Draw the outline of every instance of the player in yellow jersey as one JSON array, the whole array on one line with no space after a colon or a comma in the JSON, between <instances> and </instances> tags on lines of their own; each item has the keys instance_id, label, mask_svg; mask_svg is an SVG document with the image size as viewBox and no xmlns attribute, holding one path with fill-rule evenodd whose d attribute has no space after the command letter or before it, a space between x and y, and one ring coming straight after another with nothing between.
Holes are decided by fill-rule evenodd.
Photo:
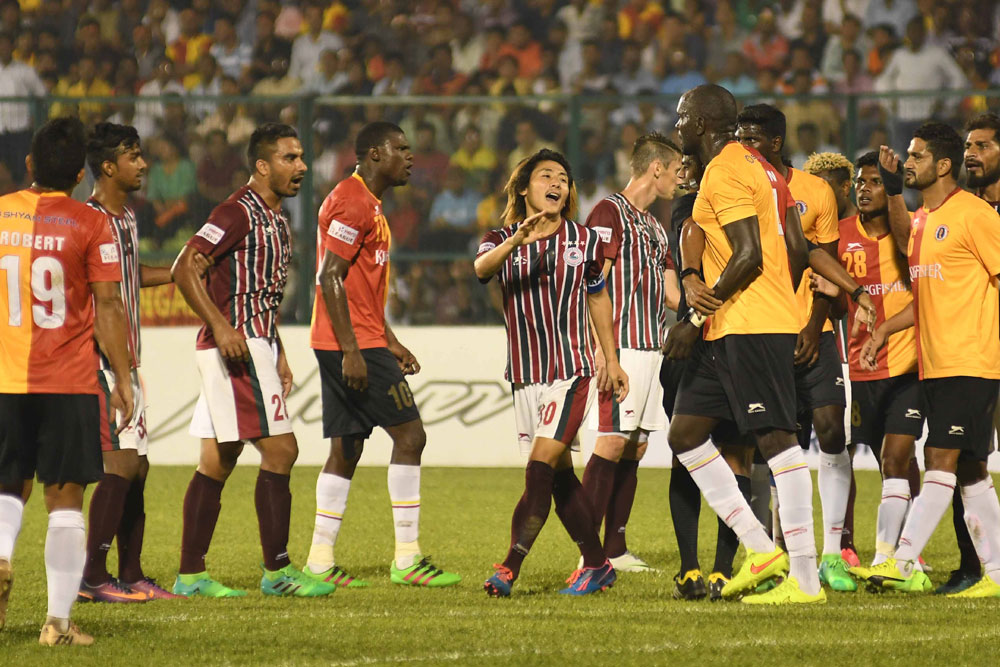
<instances>
[{"instance_id":1,"label":"player in yellow jersey","mask_svg":"<svg viewBox=\"0 0 1000 667\"><path fill-rule=\"evenodd\" d=\"M856 591L856 584L847 571L847 565L841 557L841 540L851 483L851 461L847 451L844 425L845 385L838 346L829 318L830 302L826 297L814 297L806 275L796 292L799 328L795 352L795 381L799 443L807 450L814 426L820 446L820 463L817 481L823 513L824 538L820 574L821 580L835 590ZM739 115L736 136L743 145L757 149L786 180L796 205L805 237L835 258L839 238L836 195L823 179L784 164L782 157L785 140L786 122L784 114L772 105L758 104L745 107ZM776 519L774 533L780 534Z\"/></svg>"},{"instance_id":2,"label":"player in yellow jersey","mask_svg":"<svg viewBox=\"0 0 1000 667\"><path fill-rule=\"evenodd\" d=\"M960 485L966 520L986 573L977 584L953 597L1000 597L1000 504L985 465L993 436L992 417L1000 386L1000 292L996 275L1000 272L1000 216L988 203L956 186L963 159L963 140L952 127L929 121L916 131L908 149L903 178L906 186L920 191L924 202L910 225L902 199L897 157L887 146L880 150L880 170L890 201L890 222L896 242L908 255L915 303L877 328L862 354L862 362L877 369L878 349L886 337L915 321L918 346L920 385L928 425L924 483L904 525L894 557L873 568L851 568L853 572L882 587L906 591L926 590L930 587L914 575L915 563L951 501L956 484Z\"/></svg>"},{"instance_id":3,"label":"player in yellow jersey","mask_svg":"<svg viewBox=\"0 0 1000 667\"><path fill-rule=\"evenodd\" d=\"M685 153L696 154L705 168L692 216L706 237L701 263L715 307L707 325L701 312L692 308L670 332L664 351L670 359L692 356L681 378L668 437L672 450L694 479L710 505L748 548L743 567L721 591L727 597L746 592L774 576L787 574L782 584L764 594L745 597L743 602L760 604L813 603L826 601L816 570L812 512L812 483L805 458L795 439L794 354L799 324L794 292L809 257L799 225L782 226L778 202L789 197L783 181L757 152L734 142L737 108L731 93L716 85L701 85L684 94L679 102L677 127ZM776 477L789 555L772 542L740 492L732 471L708 439L711 432L723 421L735 422L741 432L752 433Z\"/></svg>"},{"instance_id":4,"label":"player in yellow jersey","mask_svg":"<svg viewBox=\"0 0 1000 667\"><path fill-rule=\"evenodd\" d=\"M837 213L839 221L858 214L858 209L850 196L855 192L853 177L855 167L847 157L839 153L831 152L821 152L810 155L802 166L802 171L821 178L827 182L834 192L837 204Z\"/></svg>"}]
</instances>

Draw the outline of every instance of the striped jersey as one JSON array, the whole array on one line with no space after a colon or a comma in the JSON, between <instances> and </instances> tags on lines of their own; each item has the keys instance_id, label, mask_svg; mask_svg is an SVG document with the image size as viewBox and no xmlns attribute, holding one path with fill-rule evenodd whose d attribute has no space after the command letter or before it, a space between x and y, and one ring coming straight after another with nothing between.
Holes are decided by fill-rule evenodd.
<instances>
[{"instance_id":1,"label":"striped jersey","mask_svg":"<svg viewBox=\"0 0 1000 667\"><path fill-rule=\"evenodd\" d=\"M905 309L913 300L906 274L908 270L906 259L899 251L890 232L876 238L868 235L857 215L839 221L840 234L838 256L846 270L869 294L877 310L876 324L880 326L888 319ZM889 378L917 371L916 335L913 326L892 335L878 354L876 371L867 371L860 365L860 353L868 336L851 337L848 344L848 361L851 381L867 381ZM853 328L858 304L848 298L848 329Z\"/></svg>"},{"instance_id":2,"label":"striped jersey","mask_svg":"<svg viewBox=\"0 0 1000 667\"><path fill-rule=\"evenodd\" d=\"M615 341L618 349L658 350L665 340L666 328L666 310L664 302L664 273L669 263L669 242L666 230L650 212L638 210L622 193L616 193L599 202L587 218L586 226L597 232L603 244L604 258L614 260L607 279L607 287L613 306Z\"/></svg>"},{"instance_id":3,"label":"striped jersey","mask_svg":"<svg viewBox=\"0 0 1000 667\"><path fill-rule=\"evenodd\" d=\"M281 210L272 210L252 188L245 185L213 210L206 223L186 244L216 261L207 273L206 290L214 304L233 327L247 338L265 337L274 339L277 335L277 317L287 278L292 249L287 218ZM198 333L197 349L207 349L216 347L210 328L205 324Z\"/></svg>"},{"instance_id":4,"label":"striped jersey","mask_svg":"<svg viewBox=\"0 0 1000 667\"><path fill-rule=\"evenodd\" d=\"M117 250L105 215L61 193L26 189L0 197L0 393L21 394L98 394L97 357L93 338L95 310L91 284L99 282L121 282L121 273Z\"/></svg>"},{"instance_id":5,"label":"striped jersey","mask_svg":"<svg viewBox=\"0 0 1000 667\"><path fill-rule=\"evenodd\" d=\"M127 206L123 206L123 214L119 216L114 215L92 196L87 200L87 205L105 214L109 220L112 237L118 249L122 273L121 292L129 331L128 342L132 368L136 368L140 365L141 353L140 323L140 270L139 266L137 222L134 212ZM101 370L111 370L110 363L98 347L99 362Z\"/></svg>"},{"instance_id":6,"label":"striped jersey","mask_svg":"<svg viewBox=\"0 0 1000 667\"><path fill-rule=\"evenodd\" d=\"M508 355L505 378L513 383L546 383L578 376L591 376L595 370L587 302L587 295L604 289L603 267L604 257L599 234L572 221L564 220L556 232L535 242L517 247L507 258L496 275L502 288L505 321L508 337ZM486 233L478 249L478 256L488 252L514 234L518 227L513 225Z\"/></svg>"}]
</instances>

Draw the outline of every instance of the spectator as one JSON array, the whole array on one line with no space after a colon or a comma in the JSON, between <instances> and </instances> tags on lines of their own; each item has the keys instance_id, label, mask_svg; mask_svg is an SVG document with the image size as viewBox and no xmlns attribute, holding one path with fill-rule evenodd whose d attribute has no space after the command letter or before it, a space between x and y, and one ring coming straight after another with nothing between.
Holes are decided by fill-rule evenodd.
<instances>
[{"instance_id":1,"label":"spectator","mask_svg":"<svg viewBox=\"0 0 1000 667\"><path fill-rule=\"evenodd\" d=\"M470 125L465 128L460 146L456 152L452 154L449 162L451 166L459 168L467 172L471 180L477 179L480 175L487 174L497 167L498 161L496 154L491 148L483 143L479 128Z\"/></svg>"},{"instance_id":2,"label":"spectator","mask_svg":"<svg viewBox=\"0 0 1000 667\"><path fill-rule=\"evenodd\" d=\"M658 54L668 54L677 49L682 49L692 58L696 69L700 70L705 67L708 50L704 38L701 33L693 29L686 18L682 15L675 12L668 12L664 18L662 29L659 33Z\"/></svg>"},{"instance_id":3,"label":"spectator","mask_svg":"<svg viewBox=\"0 0 1000 667\"><path fill-rule=\"evenodd\" d=\"M223 102L218 105L218 109L207 117L197 127L196 133L201 137L205 137L214 130L220 130L224 132L230 146L245 146L256 126L253 120L247 116L242 106L234 102ZM221 93L225 96L234 96L239 94L238 84L234 78L224 75L221 79Z\"/></svg>"},{"instance_id":4,"label":"spectator","mask_svg":"<svg viewBox=\"0 0 1000 667\"><path fill-rule=\"evenodd\" d=\"M740 52L730 51L726 56L724 68L721 73L723 77L718 80L717 84L727 89L735 96L749 95L757 92L757 85L754 79L747 74L744 58Z\"/></svg>"},{"instance_id":5,"label":"spectator","mask_svg":"<svg viewBox=\"0 0 1000 667\"><path fill-rule=\"evenodd\" d=\"M790 44L790 48L803 47L807 49L813 63L821 63L828 38L821 17L819 6L810 2L802 5L800 24L801 28L799 36Z\"/></svg>"},{"instance_id":6,"label":"spectator","mask_svg":"<svg viewBox=\"0 0 1000 667\"><path fill-rule=\"evenodd\" d=\"M433 200L429 215L432 229L447 231L451 236L455 232L462 232L457 244L447 243L442 245L452 245L454 249L463 248L476 230L476 210L480 200L479 194L467 186L465 171L457 166L452 166L446 169L443 189Z\"/></svg>"},{"instance_id":7,"label":"spectator","mask_svg":"<svg viewBox=\"0 0 1000 667\"><path fill-rule=\"evenodd\" d=\"M811 81L810 92L814 94L826 94L829 89L827 82L815 67L815 63L810 54L810 49L800 44L791 47L791 54L788 65L788 70L782 82L785 93L790 95L795 93L793 79L797 72L804 71L809 71Z\"/></svg>"},{"instance_id":8,"label":"spectator","mask_svg":"<svg viewBox=\"0 0 1000 667\"><path fill-rule=\"evenodd\" d=\"M211 37L201 32L202 23L196 11L192 8L185 8L180 13L180 36L169 44L166 50L167 57L174 63L175 69L179 77L185 77L194 70L195 65L202 53L208 52L212 43Z\"/></svg>"},{"instance_id":9,"label":"spectator","mask_svg":"<svg viewBox=\"0 0 1000 667\"><path fill-rule=\"evenodd\" d=\"M620 145L614 150L615 180L618 183L627 183L631 173L630 159L635 142L642 133L642 129L635 123L628 123L623 126L620 135Z\"/></svg>"},{"instance_id":10,"label":"spectator","mask_svg":"<svg viewBox=\"0 0 1000 667\"><path fill-rule=\"evenodd\" d=\"M516 59L510 55L500 56L497 66L495 79L490 87L490 94L496 96L513 96L529 94L531 90L531 82L519 76L519 66Z\"/></svg>"},{"instance_id":11,"label":"spectator","mask_svg":"<svg viewBox=\"0 0 1000 667\"><path fill-rule=\"evenodd\" d=\"M344 41L339 35L323 29L323 19L324 5L315 0L311 0L304 7L303 17L306 31L294 39L292 47L290 65L290 74L303 81L310 79L318 70L322 53L327 50L336 51L344 47Z\"/></svg>"},{"instance_id":12,"label":"spectator","mask_svg":"<svg viewBox=\"0 0 1000 667\"><path fill-rule=\"evenodd\" d=\"M820 152L837 152L836 148L829 144L822 142L819 129L814 123L806 121L798 125L795 135L797 150L791 154L791 161L793 165L801 168L810 155Z\"/></svg>"},{"instance_id":13,"label":"spectator","mask_svg":"<svg viewBox=\"0 0 1000 667\"><path fill-rule=\"evenodd\" d=\"M541 45L532 36L530 28L525 22L517 22L510 27L507 34L507 39L498 52L498 56L511 55L517 60L519 68L519 76L526 79L531 79L538 75L541 70Z\"/></svg>"},{"instance_id":14,"label":"spectator","mask_svg":"<svg viewBox=\"0 0 1000 667\"><path fill-rule=\"evenodd\" d=\"M415 137L414 158L409 182L417 189L432 194L440 189L449 160L449 156L440 149L437 144L438 133L434 125L429 122L421 122L417 127Z\"/></svg>"},{"instance_id":15,"label":"spectator","mask_svg":"<svg viewBox=\"0 0 1000 667\"><path fill-rule=\"evenodd\" d=\"M636 31L640 30L640 24L654 34L660 29L665 13L661 5L657 2L652 2L648 0L627 0L617 14L619 34L621 38L627 40L633 38Z\"/></svg>"},{"instance_id":16,"label":"spectator","mask_svg":"<svg viewBox=\"0 0 1000 667\"><path fill-rule=\"evenodd\" d=\"M59 82L53 94L73 98L108 97L112 95L112 88L108 82L98 77L97 72L97 65L93 57L89 55L82 55L78 61L75 77L69 76L63 77ZM85 124L90 124L102 119L105 109L103 103L93 102L83 102L78 105L78 112L81 119ZM50 109L50 117L61 116L71 112L71 107L66 103L53 103Z\"/></svg>"},{"instance_id":17,"label":"spectator","mask_svg":"<svg viewBox=\"0 0 1000 667\"><path fill-rule=\"evenodd\" d=\"M261 78L252 89L252 94L256 96L286 96L291 95L298 91L302 85L301 80L290 72L288 60L278 57L270 65L268 75Z\"/></svg>"},{"instance_id":18,"label":"spectator","mask_svg":"<svg viewBox=\"0 0 1000 667\"><path fill-rule=\"evenodd\" d=\"M495 70L500 54L500 50L504 43L505 35L504 30L498 27L491 27L486 30L484 34L484 50L479 65L480 72L491 72Z\"/></svg>"},{"instance_id":19,"label":"spectator","mask_svg":"<svg viewBox=\"0 0 1000 667\"><path fill-rule=\"evenodd\" d=\"M864 24L868 29L887 24L891 27L896 35L901 35L906 32L908 23L913 19L919 16L918 8L914 0L869 0L864 16Z\"/></svg>"},{"instance_id":20,"label":"spectator","mask_svg":"<svg viewBox=\"0 0 1000 667\"><path fill-rule=\"evenodd\" d=\"M160 242L172 236L188 221L189 199L197 189L196 172L191 161L182 156L180 147L175 139L165 136L155 142L155 159L149 171L147 190L147 197L155 212L154 224L149 230L149 236Z\"/></svg>"},{"instance_id":21,"label":"spectator","mask_svg":"<svg viewBox=\"0 0 1000 667\"><path fill-rule=\"evenodd\" d=\"M634 96L641 90L656 90L657 82L652 73L643 67L641 61L641 49L639 43L632 41L626 41L622 53L621 71L612 77L611 83L620 95Z\"/></svg>"},{"instance_id":22,"label":"spectator","mask_svg":"<svg viewBox=\"0 0 1000 667\"><path fill-rule=\"evenodd\" d=\"M676 49L670 55L670 61L671 72L664 80L660 87L660 93L679 96L685 92L699 85L706 83L706 79L702 73L694 69L694 62L686 52L680 49Z\"/></svg>"},{"instance_id":23,"label":"spectator","mask_svg":"<svg viewBox=\"0 0 1000 667\"><path fill-rule=\"evenodd\" d=\"M620 37L616 18L613 13L608 12L603 15L599 24L599 29L595 39L599 42L601 51L603 55L601 69L603 73L613 75L619 71L623 49L623 41Z\"/></svg>"},{"instance_id":24,"label":"spectator","mask_svg":"<svg viewBox=\"0 0 1000 667\"><path fill-rule=\"evenodd\" d=\"M582 54L583 65L572 86L572 92L576 94L593 94L605 92L611 84L611 76L602 70L603 56L600 43L595 40L590 40L584 43Z\"/></svg>"},{"instance_id":25,"label":"spectator","mask_svg":"<svg viewBox=\"0 0 1000 667\"><path fill-rule=\"evenodd\" d=\"M868 71L873 77L881 74L884 70L889 59L899 45L892 26L886 24L874 27L870 32L872 46L867 55L866 64Z\"/></svg>"},{"instance_id":26,"label":"spectator","mask_svg":"<svg viewBox=\"0 0 1000 667\"><path fill-rule=\"evenodd\" d=\"M760 11L757 26L743 44L743 52L758 70L768 68L782 69L788 53L788 43L784 36L777 32L774 13L770 8L766 7Z\"/></svg>"},{"instance_id":27,"label":"spectator","mask_svg":"<svg viewBox=\"0 0 1000 667\"><path fill-rule=\"evenodd\" d=\"M385 75L374 84L372 91L372 96L391 95L409 95L413 86L413 78L406 74L404 60L401 54L397 52L392 52L385 59L386 70Z\"/></svg>"},{"instance_id":28,"label":"spectator","mask_svg":"<svg viewBox=\"0 0 1000 667\"><path fill-rule=\"evenodd\" d=\"M874 82L862 66L861 55L856 51L850 50L843 53L842 75L839 80L834 83L833 89L843 101L849 95L864 95L871 94L874 90ZM859 109L860 120L864 123L874 123L879 122L880 108L877 102L869 99L859 101ZM846 103L840 102L840 112L846 115ZM863 130L866 128L861 128L861 133L868 134Z\"/></svg>"},{"instance_id":29,"label":"spectator","mask_svg":"<svg viewBox=\"0 0 1000 667\"><path fill-rule=\"evenodd\" d=\"M111 44L105 42L101 36L100 24L91 15L84 15L80 20L75 42L75 52L76 56L87 55L97 60L110 52L112 53L116 51Z\"/></svg>"},{"instance_id":30,"label":"spectator","mask_svg":"<svg viewBox=\"0 0 1000 667\"><path fill-rule=\"evenodd\" d=\"M875 89L880 92L901 91L935 91L964 88L967 84L966 78L952 56L942 47L926 43L926 29L922 18L917 16L908 23L906 30L906 46L894 52L883 73L875 82ZM906 98L890 101L888 105L893 119L893 142L898 146L908 143L913 131L923 122L942 111L944 106L939 98L934 96ZM873 4L884 0L873 0Z\"/></svg>"},{"instance_id":31,"label":"spectator","mask_svg":"<svg viewBox=\"0 0 1000 667\"><path fill-rule=\"evenodd\" d=\"M232 17L223 15L216 18L214 25L214 43L209 51L216 60L224 75L240 80L251 65L253 48L249 43L241 42L238 38Z\"/></svg>"},{"instance_id":32,"label":"spectator","mask_svg":"<svg viewBox=\"0 0 1000 667\"><path fill-rule=\"evenodd\" d=\"M391 189L393 206L388 216L392 239L393 247L411 250L417 250L420 236L420 223L422 216L418 207L413 185L407 185Z\"/></svg>"},{"instance_id":33,"label":"spectator","mask_svg":"<svg viewBox=\"0 0 1000 667\"><path fill-rule=\"evenodd\" d=\"M153 75L157 64L165 55L163 47L153 41L151 29L146 25L140 24L134 27L131 33L133 42L133 53L138 65L138 76L141 81L148 81Z\"/></svg>"},{"instance_id":34,"label":"spectator","mask_svg":"<svg viewBox=\"0 0 1000 667\"><path fill-rule=\"evenodd\" d=\"M855 14L846 14L840 27L839 36L828 40L824 49L820 67L822 75L830 82L842 79L844 74L843 59L843 54L849 51L855 51L860 54L867 53L870 47L870 42L861 32L861 20Z\"/></svg>"},{"instance_id":35,"label":"spectator","mask_svg":"<svg viewBox=\"0 0 1000 667\"><path fill-rule=\"evenodd\" d=\"M793 76L793 93L795 97L784 106L789 138L794 138L795 140L787 142L792 150L802 150L797 141L797 128L802 124L808 122L813 125L818 133L818 142L838 144L840 132L840 117L829 101L818 99L811 95L813 83L812 72L803 69L795 72Z\"/></svg>"},{"instance_id":36,"label":"spectator","mask_svg":"<svg viewBox=\"0 0 1000 667\"><path fill-rule=\"evenodd\" d=\"M6 165L16 183L20 183L24 180L25 172L24 158L29 153L32 135L32 122L28 103L9 103L0 103L0 157ZM40 78L31 66L13 60L14 39L10 32L0 32L0 97L43 97L47 92Z\"/></svg>"},{"instance_id":37,"label":"spectator","mask_svg":"<svg viewBox=\"0 0 1000 667\"><path fill-rule=\"evenodd\" d=\"M601 201L615 192L598 178L594 169L589 163L584 163L579 171L578 188L579 220L584 220L597 205Z\"/></svg>"},{"instance_id":38,"label":"spectator","mask_svg":"<svg viewBox=\"0 0 1000 667\"><path fill-rule=\"evenodd\" d=\"M326 50L321 55L318 69L305 83L305 90L320 95L334 95L347 84L347 73L340 70L340 61L337 53L331 50Z\"/></svg>"},{"instance_id":39,"label":"spectator","mask_svg":"<svg viewBox=\"0 0 1000 667\"><path fill-rule=\"evenodd\" d=\"M275 14L269 11L262 11L257 14L256 23L256 36L253 48L249 73L252 82L274 75L273 66L276 62L289 63L291 56L291 43L275 35ZM287 63L281 73L283 77L287 72Z\"/></svg>"},{"instance_id":40,"label":"spectator","mask_svg":"<svg viewBox=\"0 0 1000 667\"><path fill-rule=\"evenodd\" d=\"M501 120L500 114L494 106L473 102L469 102L461 107L455 115L453 123L453 137L463 137L466 129L470 126L475 126L478 130L484 143L492 148L496 146L498 128ZM484 91L478 79L472 79L462 93L467 96L483 95Z\"/></svg>"},{"instance_id":41,"label":"spectator","mask_svg":"<svg viewBox=\"0 0 1000 667\"><path fill-rule=\"evenodd\" d=\"M522 119L516 123L514 136L515 146L509 155L507 164L509 172L513 170L520 162L543 148L552 147L539 138L537 129L532 121L527 119Z\"/></svg>"},{"instance_id":42,"label":"spectator","mask_svg":"<svg viewBox=\"0 0 1000 667\"><path fill-rule=\"evenodd\" d=\"M200 56L195 72L185 78L185 86L189 95L193 97L216 96L221 94L221 79L215 58L208 51ZM217 101L208 101L200 100L190 103L189 109L193 117L200 122L217 109Z\"/></svg>"},{"instance_id":43,"label":"spectator","mask_svg":"<svg viewBox=\"0 0 1000 667\"><path fill-rule=\"evenodd\" d=\"M852 15L857 18L862 17L866 15L868 5L870 0L823 0L822 5L822 17L827 27L827 31L833 34L839 29L846 19L847 15Z\"/></svg>"},{"instance_id":44,"label":"spectator","mask_svg":"<svg viewBox=\"0 0 1000 667\"><path fill-rule=\"evenodd\" d=\"M142 5L139 0L121 0L117 4L119 8L117 24L114 30L112 39L119 39L123 36L133 34L136 27L142 24L144 14Z\"/></svg>"},{"instance_id":45,"label":"spectator","mask_svg":"<svg viewBox=\"0 0 1000 667\"><path fill-rule=\"evenodd\" d=\"M572 0L557 11L556 18L566 26L567 32L567 44L581 45L586 40L596 37L599 27L601 16L601 7L587 0Z\"/></svg>"},{"instance_id":46,"label":"spectator","mask_svg":"<svg viewBox=\"0 0 1000 667\"><path fill-rule=\"evenodd\" d=\"M729 0L719 0L715 12L715 24L708 29L707 38L709 43L716 46L708 51L707 72L718 77L718 73L725 69L730 54L747 40L749 33L736 21L736 17Z\"/></svg>"},{"instance_id":47,"label":"spectator","mask_svg":"<svg viewBox=\"0 0 1000 667\"><path fill-rule=\"evenodd\" d=\"M141 86L138 93L139 97L159 97L169 93L184 94L186 92L181 84L174 79L172 62L164 56L158 63L154 72L154 78ZM162 103L157 101L155 102L140 102L136 103L135 125L140 137L148 137L155 133L158 123L163 119L164 111Z\"/></svg>"},{"instance_id":48,"label":"spectator","mask_svg":"<svg viewBox=\"0 0 1000 667\"><path fill-rule=\"evenodd\" d=\"M199 220L206 219L209 212L232 193L231 186L235 175L241 167L241 157L228 143L226 135L222 130L211 130L205 138L206 150L197 167L197 189L200 200L195 208Z\"/></svg>"},{"instance_id":49,"label":"spectator","mask_svg":"<svg viewBox=\"0 0 1000 667\"><path fill-rule=\"evenodd\" d=\"M476 73L483 56L486 41L484 35L477 32L471 19L467 14L459 13L454 18L452 29L453 37L449 44L452 51L452 59L455 70L468 77Z\"/></svg>"},{"instance_id":50,"label":"spectator","mask_svg":"<svg viewBox=\"0 0 1000 667\"><path fill-rule=\"evenodd\" d=\"M466 76L455 70L452 64L452 51L449 45L440 44L431 49L429 62L425 66L417 85L420 94L435 95L453 95L459 93L466 81Z\"/></svg>"},{"instance_id":51,"label":"spectator","mask_svg":"<svg viewBox=\"0 0 1000 667\"><path fill-rule=\"evenodd\" d=\"M776 99L775 95L781 94L779 72L772 68L764 68L758 71L756 82L758 99L754 100L759 103L763 103L776 104Z\"/></svg>"},{"instance_id":52,"label":"spectator","mask_svg":"<svg viewBox=\"0 0 1000 667\"><path fill-rule=\"evenodd\" d=\"M155 41L165 45L173 43L180 35L180 21L178 12L172 8L167 0L150 0L147 9L144 21L150 27Z\"/></svg>"}]
</instances>

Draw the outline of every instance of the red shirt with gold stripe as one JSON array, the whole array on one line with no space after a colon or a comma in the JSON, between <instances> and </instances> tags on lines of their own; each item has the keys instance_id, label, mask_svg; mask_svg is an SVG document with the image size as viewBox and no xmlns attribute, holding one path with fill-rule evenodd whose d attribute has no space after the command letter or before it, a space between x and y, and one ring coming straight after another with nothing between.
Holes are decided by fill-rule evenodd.
<instances>
[{"instance_id":1,"label":"red shirt with gold stripe","mask_svg":"<svg viewBox=\"0 0 1000 667\"><path fill-rule=\"evenodd\" d=\"M908 270L906 259L899 251L890 232L874 238L866 232L858 215L841 220L839 224L840 234L838 257L847 271L869 294L877 310L876 324L880 325L907 307L913 300L906 274ZM915 372L917 368L916 332L911 327L890 336L888 343L879 352L876 371L865 370L860 363L860 353L866 337L851 337L848 346L848 362L851 382L885 379ZM848 298L848 329L853 327L858 305Z\"/></svg>"},{"instance_id":2,"label":"red shirt with gold stripe","mask_svg":"<svg viewBox=\"0 0 1000 667\"><path fill-rule=\"evenodd\" d=\"M355 173L337 185L325 199L319 211L317 237L317 274L327 250L350 262L351 266L344 281L351 321L360 350L388 346L385 330L385 309L389 271L390 229L379 199L372 193L359 175ZM341 350L328 315L321 290L317 288L314 303L310 336L311 348L325 350Z\"/></svg>"}]
</instances>

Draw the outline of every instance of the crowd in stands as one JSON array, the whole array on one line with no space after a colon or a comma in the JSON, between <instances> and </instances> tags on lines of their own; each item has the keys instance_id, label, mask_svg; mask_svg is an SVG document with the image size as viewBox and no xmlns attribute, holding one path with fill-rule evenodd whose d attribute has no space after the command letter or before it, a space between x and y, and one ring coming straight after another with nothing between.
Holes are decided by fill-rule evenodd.
<instances>
[{"instance_id":1,"label":"crowd in stands","mask_svg":"<svg viewBox=\"0 0 1000 667\"><path fill-rule=\"evenodd\" d=\"M983 90L1000 85L1000 4L989 0L324 0L6 0L0 3L0 96L62 97L31 106L22 102L0 102L0 193L18 187L26 176L23 161L33 124L43 116L77 112L87 123L106 118L138 127L151 168L139 204L146 246L173 250L218 201L248 178L242 150L255 125L265 119L298 123L296 96L365 96L371 103L318 103L315 107L312 173L316 204L354 167L353 136L363 123L378 118L398 122L406 132L417 156L410 186L396 190L386 204L397 252L466 253L499 218L502 186L516 161L544 146L567 147L568 108L558 99L519 105L510 97L559 93L626 97L583 106L577 179L583 213L627 181L627 155L636 136L650 129L672 132L674 102L654 95L677 96L702 82L715 82L746 98L780 103L788 119L788 157L799 166L810 152L844 146L845 95L902 91ZM466 263L413 262L396 273L395 320L461 323L491 317ZM905 137L928 116L955 121L986 109L997 100L975 96L867 99L861 103L854 146L865 149ZM385 104L386 97L411 94L454 97L446 103L430 105ZM419 292L448 293L448 304L420 306ZM470 102L464 96L504 97L494 103ZM254 96L254 102L225 100L238 95ZM300 234L312 227L299 219Z\"/></svg>"}]
</instances>

